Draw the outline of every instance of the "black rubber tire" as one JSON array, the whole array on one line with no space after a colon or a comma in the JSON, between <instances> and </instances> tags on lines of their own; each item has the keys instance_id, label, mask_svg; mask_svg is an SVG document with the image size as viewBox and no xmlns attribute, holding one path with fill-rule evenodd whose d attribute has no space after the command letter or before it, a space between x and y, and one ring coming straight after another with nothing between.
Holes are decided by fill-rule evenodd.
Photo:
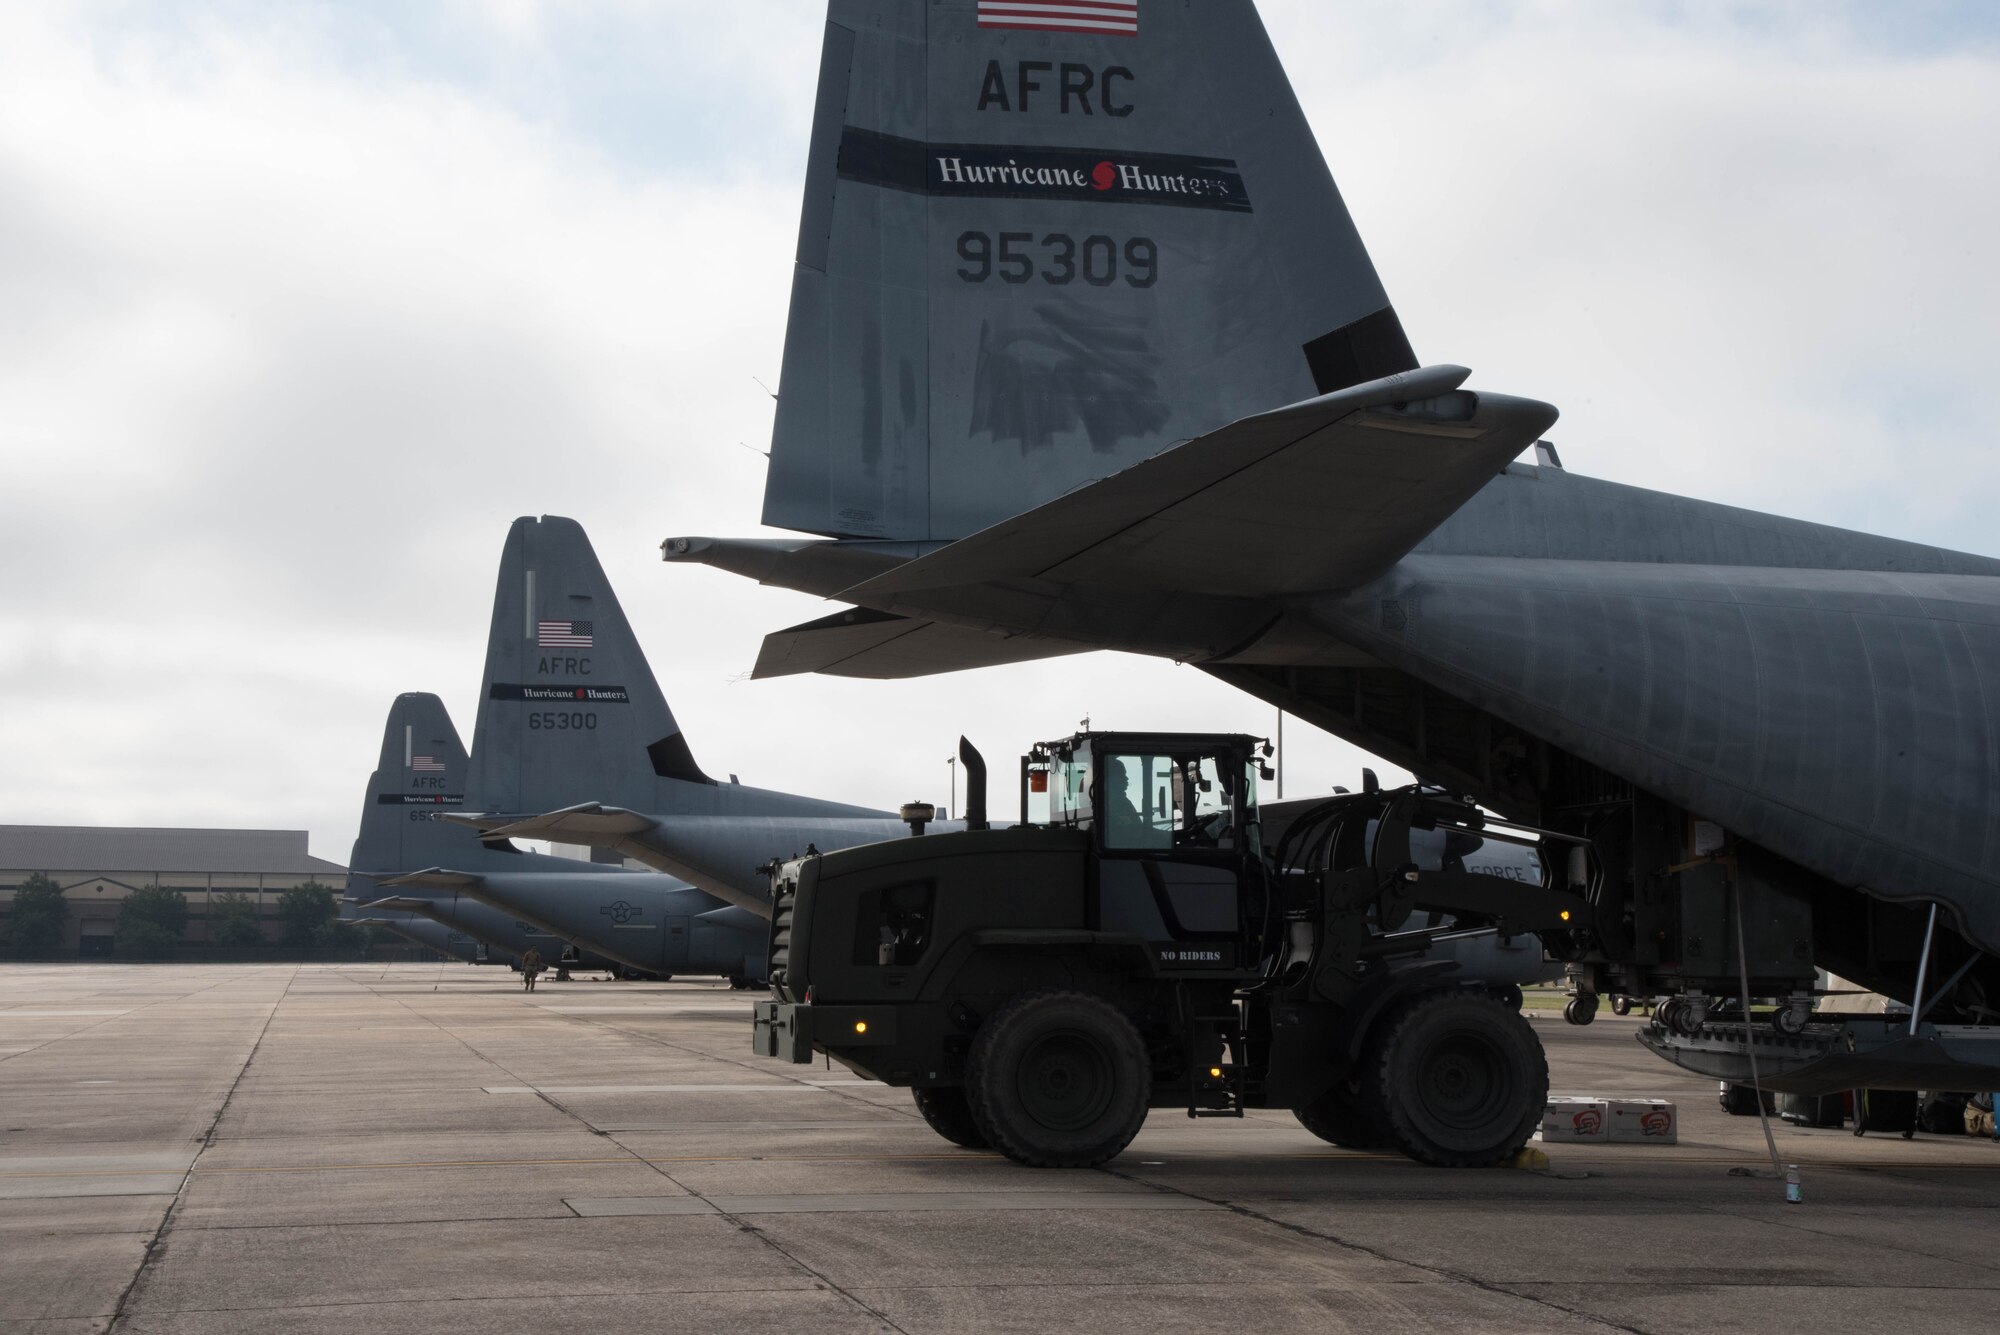
<instances>
[{"instance_id":1,"label":"black rubber tire","mask_svg":"<svg viewBox=\"0 0 2000 1335\"><path fill-rule=\"evenodd\" d=\"M1408 1001L1384 1018L1370 1046L1372 1055L1364 1085L1370 1108L1396 1148L1419 1162L1442 1167L1488 1167L1504 1161L1523 1148L1540 1123L1546 1107L1549 1081L1546 1055L1528 1022L1481 991L1431 992Z\"/></svg>"},{"instance_id":2,"label":"black rubber tire","mask_svg":"<svg viewBox=\"0 0 2000 1335\"><path fill-rule=\"evenodd\" d=\"M1757 1116L1761 1101L1759 1092L1755 1087L1719 1081L1718 1099L1721 1110L1732 1116Z\"/></svg>"},{"instance_id":3,"label":"black rubber tire","mask_svg":"<svg viewBox=\"0 0 2000 1335\"><path fill-rule=\"evenodd\" d=\"M1515 984L1505 984L1492 988L1493 994L1502 1004L1515 1011L1519 1011L1524 1007L1525 998L1521 988Z\"/></svg>"},{"instance_id":4,"label":"black rubber tire","mask_svg":"<svg viewBox=\"0 0 2000 1335\"><path fill-rule=\"evenodd\" d=\"M988 1019L975 1036L968 1059L966 1090L973 1116L991 1146L1017 1162L1035 1167L1093 1167L1117 1156L1135 1137L1147 1113L1151 1076L1147 1049L1130 1020L1106 1001L1081 992L1047 991L1018 996Z\"/></svg>"},{"instance_id":5,"label":"black rubber tire","mask_svg":"<svg viewBox=\"0 0 2000 1335\"><path fill-rule=\"evenodd\" d=\"M1304 1128L1320 1139L1341 1147L1362 1150L1392 1148L1392 1142L1360 1095L1344 1086L1336 1086L1307 1107L1294 1110L1294 1115Z\"/></svg>"},{"instance_id":6,"label":"black rubber tire","mask_svg":"<svg viewBox=\"0 0 2000 1335\"><path fill-rule=\"evenodd\" d=\"M1610 1008L1615 1015L1628 1016L1634 1006L1631 998L1623 995L1614 995L1610 1002Z\"/></svg>"},{"instance_id":7,"label":"black rubber tire","mask_svg":"<svg viewBox=\"0 0 2000 1335\"><path fill-rule=\"evenodd\" d=\"M937 1087L912 1089L915 1106L928 1125L944 1139L960 1146L973 1149L989 1149L989 1142L974 1118L963 1087Z\"/></svg>"}]
</instances>

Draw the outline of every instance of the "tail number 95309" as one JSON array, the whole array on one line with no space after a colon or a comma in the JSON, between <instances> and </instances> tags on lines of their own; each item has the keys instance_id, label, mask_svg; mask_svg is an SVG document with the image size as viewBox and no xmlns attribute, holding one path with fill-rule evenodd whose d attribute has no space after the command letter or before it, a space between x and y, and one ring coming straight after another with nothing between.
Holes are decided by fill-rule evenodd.
<instances>
[{"instance_id":1,"label":"tail number 95309","mask_svg":"<svg viewBox=\"0 0 2000 1335\"><path fill-rule=\"evenodd\" d=\"M527 724L530 730L595 730L598 725L598 715L594 712L537 711L527 714Z\"/></svg>"},{"instance_id":2,"label":"tail number 95309","mask_svg":"<svg viewBox=\"0 0 2000 1335\"><path fill-rule=\"evenodd\" d=\"M957 256L965 263L956 272L965 283L984 283L995 277L1008 284L1024 284L1038 276L1044 283L1060 286L1081 280L1092 286L1105 287L1119 281L1134 288L1150 288L1158 279L1158 245L1149 237L1132 237L1121 242L1101 234L1078 239L1066 233L1050 233L1037 238L1034 233L965 231L957 240Z\"/></svg>"}]
</instances>

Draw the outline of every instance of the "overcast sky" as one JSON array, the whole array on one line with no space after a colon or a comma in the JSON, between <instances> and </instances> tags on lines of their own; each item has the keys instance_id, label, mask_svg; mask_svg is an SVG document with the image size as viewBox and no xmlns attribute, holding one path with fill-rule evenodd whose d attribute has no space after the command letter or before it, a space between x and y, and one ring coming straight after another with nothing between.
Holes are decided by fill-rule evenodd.
<instances>
[{"instance_id":1,"label":"overcast sky","mask_svg":"<svg viewBox=\"0 0 2000 1335\"><path fill-rule=\"evenodd\" d=\"M403 5L35 3L0 4L0 821L308 828L317 855L345 862L389 701L404 689L439 692L469 739L498 548L516 514L569 514L587 526L702 764L752 783L875 804L945 799L946 757L963 729L997 762L1076 725L1271 730L1272 711L1188 668L1111 654L897 683L746 679L761 634L829 611L816 600L657 559L667 534L755 535L776 383L823 6L808 0ZM1275 42L1420 358L1472 366L1475 386L1550 400L1565 414L1552 433L1573 471L1997 555L1993 361L2000 352L2000 20L1995 5L1263 2ZM1287 795L1352 781L1360 753L1292 723Z\"/></svg>"}]
</instances>

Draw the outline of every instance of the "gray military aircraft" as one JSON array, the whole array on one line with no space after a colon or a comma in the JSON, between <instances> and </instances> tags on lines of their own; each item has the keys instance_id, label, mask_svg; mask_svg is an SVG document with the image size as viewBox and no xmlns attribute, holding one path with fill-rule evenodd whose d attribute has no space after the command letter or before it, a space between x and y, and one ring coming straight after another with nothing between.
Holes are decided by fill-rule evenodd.
<instances>
[{"instance_id":1,"label":"gray military aircraft","mask_svg":"<svg viewBox=\"0 0 2000 1335\"><path fill-rule=\"evenodd\" d=\"M601 847L671 874L759 917L768 917L768 884L759 866L813 846L826 850L910 835L910 826L894 813L714 780L700 769L582 528L574 520L552 516L516 519L503 549L467 789L469 813L446 813L446 820L475 827L493 838L543 839Z\"/></svg>"},{"instance_id":2,"label":"gray military aircraft","mask_svg":"<svg viewBox=\"0 0 2000 1335\"><path fill-rule=\"evenodd\" d=\"M573 967L628 970L659 976L686 973L723 975L739 986L762 977L766 933L762 924L747 926L716 900L674 878L608 865L524 852L506 841L488 841L436 817L462 803L468 758L441 701L432 694L400 695L392 706L352 858L348 890L354 913L374 917L389 912L413 915L476 938L514 959L534 945L552 965L573 950Z\"/></svg>"},{"instance_id":3,"label":"gray military aircraft","mask_svg":"<svg viewBox=\"0 0 2000 1335\"><path fill-rule=\"evenodd\" d=\"M1596 480L1567 472L1541 436L1558 415L1548 404L1468 388L1465 367L1418 364L1250 1L1102 6L1051 4L1001 24L983 4L831 0L824 46L763 519L816 538L669 538L662 553L852 605L765 639L756 676L809 671L888 679L1109 647L1184 660L1509 818L1552 831L1572 851L1557 872L1590 895L1594 925L1568 945L1579 992L1674 995L1647 1041L1698 1067L1706 1017L1728 995L1783 995L1786 1032L1808 1022L1815 962L1900 998L1943 1021L1992 1017L2000 1001L2000 680L2000 561Z\"/></svg>"}]
</instances>

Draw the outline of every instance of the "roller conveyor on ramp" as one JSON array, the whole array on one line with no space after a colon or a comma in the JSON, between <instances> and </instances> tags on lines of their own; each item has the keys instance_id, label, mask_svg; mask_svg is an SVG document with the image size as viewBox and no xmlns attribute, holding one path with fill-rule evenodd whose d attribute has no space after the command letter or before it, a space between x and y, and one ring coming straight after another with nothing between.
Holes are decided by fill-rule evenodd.
<instances>
[{"instance_id":1,"label":"roller conveyor on ramp","mask_svg":"<svg viewBox=\"0 0 2000 1335\"><path fill-rule=\"evenodd\" d=\"M1707 1023L1688 1035L1655 1024L1638 1030L1637 1040L1663 1059L1692 1072L1737 1084L1752 1084L1751 1054L1754 1050L1757 1086L1771 1092L1816 1095L1861 1088L1978 1091L2000 1088L2000 1026L1918 1024L1913 1034L1907 1016L1856 1015L1814 1020L1793 1036L1763 1022L1747 1026L1739 1020Z\"/></svg>"}]
</instances>

